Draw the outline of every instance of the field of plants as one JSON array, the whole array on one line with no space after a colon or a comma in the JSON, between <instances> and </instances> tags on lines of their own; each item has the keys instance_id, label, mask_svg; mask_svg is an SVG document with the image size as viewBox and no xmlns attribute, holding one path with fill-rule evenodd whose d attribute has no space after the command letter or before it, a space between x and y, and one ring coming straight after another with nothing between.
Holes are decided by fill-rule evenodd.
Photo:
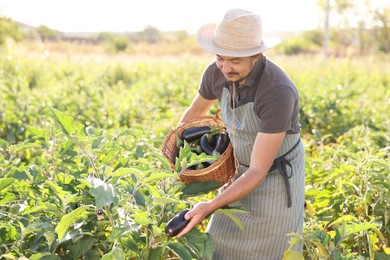
<instances>
[{"instance_id":1,"label":"field of plants","mask_svg":"<svg viewBox=\"0 0 390 260\"><path fill-rule=\"evenodd\" d=\"M196 93L201 73L211 57L198 55L133 57L129 55L84 55L76 52L63 55L45 50L31 52L14 47L0 49L0 259L210 259L213 249L212 237L204 232L207 219L183 238L170 238L164 232L167 221L178 212L214 195L213 184L186 186L179 181L178 174L170 171L170 166L160 152L162 141L170 129L175 126L181 115ZM304 249L303 254L290 250L285 252L285 259L390 259L390 157L390 56L353 57L324 60L314 56L282 56L270 53L269 58L280 64L291 76L300 90L302 135L306 151L306 211L303 237L291 233L291 245L303 241ZM227 214L235 221L234 214L239 209L228 208L219 210L216 214Z\"/></svg>"}]
</instances>

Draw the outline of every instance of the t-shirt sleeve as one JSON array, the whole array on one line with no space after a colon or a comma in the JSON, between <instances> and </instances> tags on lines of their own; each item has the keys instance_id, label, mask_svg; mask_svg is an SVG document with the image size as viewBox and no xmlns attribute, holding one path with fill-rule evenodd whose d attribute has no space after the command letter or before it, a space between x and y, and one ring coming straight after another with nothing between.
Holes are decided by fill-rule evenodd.
<instances>
[{"instance_id":1,"label":"t-shirt sleeve","mask_svg":"<svg viewBox=\"0 0 390 260\"><path fill-rule=\"evenodd\" d=\"M217 98L213 92L212 86L210 85L211 81L206 79L207 76L204 73L200 82L198 91L201 96L206 99L211 100L217 99Z\"/></svg>"},{"instance_id":2,"label":"t-shirt sleeve","mask_svg":"<svg viewBox=\"0 0 390 260\"><path fill-rule=\"evenodd\" d=\"M284 132L290 130L292 125L294 109L297 101L297 95L290 87L281 85L268 90L262 97L261 106L257 107L257 111L255 111L260 119L260 131L266 133L273 133Z\"/></svg>"},{"instance_id":3,"label":"t-shirt sleeve","mask_svg":"<svg viewBox=\"0 0 390 260\"><path fill-rule=\"evenodd\" d=\"M201 96L206 99L211 100L217 99L217 97L214 92L213 85L213 70L215 69L213 63L212 63L207 66L203 73L199 86L198 91Z\"/></svg>"}]
</instances>

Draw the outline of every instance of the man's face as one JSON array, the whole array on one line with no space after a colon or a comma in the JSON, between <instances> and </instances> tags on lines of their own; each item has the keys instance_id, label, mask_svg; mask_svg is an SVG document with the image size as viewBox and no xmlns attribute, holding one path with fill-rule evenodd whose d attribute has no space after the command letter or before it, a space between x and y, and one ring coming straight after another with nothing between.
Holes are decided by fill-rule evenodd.
<instances>
[{"instance_id":1,"label":"man's face","mask_svg":"<svg viewBox=\"0 0 390 260\"><path fill-rule=\"evenodd\" d=\"M216 64L225 77L229 81L237 82L241 83L249 75L253 68L256 62L259 58L261 54L249 57L232 57L216 55Z\"/></svg>"}]
</instances>

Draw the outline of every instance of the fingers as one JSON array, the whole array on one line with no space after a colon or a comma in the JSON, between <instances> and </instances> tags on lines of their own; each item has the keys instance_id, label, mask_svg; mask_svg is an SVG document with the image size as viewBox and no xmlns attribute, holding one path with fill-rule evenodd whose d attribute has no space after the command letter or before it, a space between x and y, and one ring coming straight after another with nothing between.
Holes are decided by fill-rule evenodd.
<instances>
[{"instance_id":1,"label":"fingers","mask_svg":"<svg viewBox=\"0 0 390 260\"><path fill-rule=\"evenodd\" d=\"M191 210L185 214L184 218L187 220L191 219L192 218L191 214Z\"/></svg>"},{"instance_id":2,"label":"fingers","mask_svg":"<svg viewBox=\"0 0 390 260\"><path fill-rule=\"evenodd\" d=\"M187 214L183 217L187 220L190 220L186 227L177 235L177 237L181 237L183 236L202 221L210 212L209 213L209 208L207 203L198 203L193 209L186 213Z\"/></svg>"},{"instance_id":3,"label":"fingers","mask_svg":"<svg viewBox=\"0 0 390 260\"><path fill-rule=\"evenodd\" d=\"M189 213L188 211L184 217L186 220L190 220L190 221L186 226L176 237L180 237L185 235L187 233L197 224L195 223L194 225L194 220L192 218L192 211L194 210L190 210Z\"/></svg>"},{"instance_id":4,"label":"fingers","mask_svg":"<svg viewBox=\"0 0 390 260\"><path fill-rule=\"evenodd\" d=\"M187 225L177 236L178 237L184 236L184 235L190 231L203 220L202 214L197 210L196 206L195 208L186 213L187 214L183 217L187 220L191 220L190 221Z\"/></svg>"},{"instance_id":5,"label":"fingers","mask_svg":"<svg viewBox=\"0 0 390 260\"><path fill-rule=\"evenodd\" d=\"M190 231L198 224L200 223L197 221L193 218L192 218L185 228L175 237L179 237L178 238L183 236Z\"/></svg>"}]
</instances>

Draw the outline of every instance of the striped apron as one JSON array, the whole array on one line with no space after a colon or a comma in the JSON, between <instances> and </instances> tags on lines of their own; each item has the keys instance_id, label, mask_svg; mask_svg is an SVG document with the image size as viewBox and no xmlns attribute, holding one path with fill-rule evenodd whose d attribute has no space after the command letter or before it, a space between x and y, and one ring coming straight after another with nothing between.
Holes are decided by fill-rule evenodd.
<instances>
[{"instance_id":1,"label":"striped apron","mask_svg":"<svg viewBox=\"0 0 390 260\"><path fill-rule=\"evenodd\" d=\"M223 214L213 214L206 231L211 234L214 240L215 250L213 256L213 260L239 260L252 259L278 260L282 259L284 251L289 248L289 237L285 235L292 232L302 234L304 215L304 185L305 181L304 158L304 148L302 142L296 142L301 139L299 134L286 134L276 158L284 158L279 163L275 162L264 182L244 198L229 206L240 206L250 214L234 214L243 223L243 231L228 217ZM259 120L253 110L253 102L245 104L234 109L234 121L232 123L233 111L230 105L231 101L231 95L227 88L224 88L221 99L221 115L227 127L239 163L237 174L233 177L233 181L246 171L250 162L250 157L255 139L259 131L257 128ZM292 249L302 251L302 244ZM280 168L285 171L283 178ZM286 189L289 184L289 193ZM232 126L234 122L234 134Z\"/></svg>"}]
</instances>

